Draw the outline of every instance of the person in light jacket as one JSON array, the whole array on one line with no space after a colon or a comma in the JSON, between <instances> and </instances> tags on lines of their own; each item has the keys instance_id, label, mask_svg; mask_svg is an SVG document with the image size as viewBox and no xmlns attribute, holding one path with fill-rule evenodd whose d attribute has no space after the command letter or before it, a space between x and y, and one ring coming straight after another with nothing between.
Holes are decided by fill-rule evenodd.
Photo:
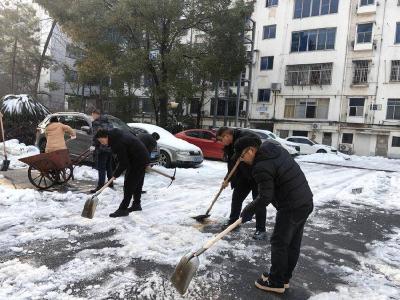
<instances>
[{"instance_id":1,"label":"person in light jacket","mask_svg":"<svg viewBox=\"0 0 400 300\"><path fill-rule=\"evenodd\" d=\"M59 150L67 149L64 137L66 133L72 138L70 139L75 139L76 135L75 131L69 126L59 122L57 116L50 117L50 123L46 126L45 133L47 141L45 151L47 153Z\"/></svg>"}]
</instances>

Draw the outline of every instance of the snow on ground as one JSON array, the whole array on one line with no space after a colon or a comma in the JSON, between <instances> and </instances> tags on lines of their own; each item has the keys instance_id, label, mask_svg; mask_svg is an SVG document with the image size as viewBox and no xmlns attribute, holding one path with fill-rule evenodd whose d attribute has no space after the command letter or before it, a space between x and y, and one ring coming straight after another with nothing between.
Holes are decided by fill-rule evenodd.
<instances>
[{"instance_id":1,"label":"snow on ground","mask_svg":"<svg viewBox=\"0 0 400 300\"><path fill-rule=\"evenodd\" d=\"M25 168L27 165L18 160L20 158L35 155L40 153L39 149L34 146L26 146L25 144L21 143L16 139L12 139L5 142L5 146L7 155L7 159L10 160L10 164L9 169L16 169ZM5 158L4 153L4 144L2 141L0 144L0 159L2 162Z\"/></svg>"},{"instance_id":2,"label":"snow on ground","mask_svg":"<svg viewBox=\"0 0 400 300\"><path fill-rule=\"evenodd\" d=\"M79 249L78 241L82 236L105 235L104 240L118 243L120 247L87 248L77 252L74 257L66 262L51 268L43 264L34 263L28 259L16 258L0 263L0 299L80 299L70 294L76 294L82 288L77 286L78 282L85 280L90 281L103 276L107 271L115 275L100 286L87 286L85 291L89 298L106 299L111 292L120 291L119 298L127 297L123 289L140 279L136 269L128 266L132 259L146 260L156 264L174 266L184 254L197 248L214 235L199 231L196 223L190 216L204 214L217 191L226 172L226 165L221 162L205 161L201 167L193 169L178 169L175 182L168 188L169 180L153 173L146 174L144 190L148 192L142 196L143 212L136 212L125 218L110 219L107 215L117 208L122 197L122 177L116 183L116 190L108 189L99 197L100 201L94 219L88 220L80 216L85 201L89 196L82 193L39 192L34 190L14 190L0 185L0 253L10 251L16 254L32 255L27 245L51 243L58 240L68 242L67 249ZM400 212L398 197L400 190L400 174L309 164L299 161L306 175L315 196L315 211L329 203L336 202L355 211L362 206ZM338 285L335 292L315 294L313 299L359 299L368 297L372 299L400 299L400 261L398 257L400 237L400 223L394 234L388 234L385 241L376 241L370 244L366 253L355 256L361 267L355 268L338 266L333 270L347 281L348 285ZM255 252L261 250L258 244L245 244L243 240L235 239L230 242L223 240L201 257L200 270L205 270L216 256L226 260L226 251L234 251L235 259L255 262ZM141 288L140 295L144 298L155 298L159 289L167 290L166 299L181 299L167 280L155 271ZM231 193L227 188L216 203L212 213L212 219L222 222L228 218ZM75 179L96 179L96 171L88 167L78 167ZM314 226L328 230L332 226L323 219L315 217L315 212L309 221ZM190 288L195 291L200 282L206 285L210 279L206 275L195 278ZM375 160L364 159L364 166L375 165ZM362 186L363 193L354 195L351 190ZM269 218L274 215L274 208L268 207ZM163 170L172 174L173 170Z\"/></svg>"},{"instance_id":3,"label":"snow on ground","mask_svg":"<svg viewBox=\"0 0 400 300\"><path fill-rule=\"evenodd\" d=\"M382 157L369 157L353 155L349 155L343 154L339 152L338 154L330 154L318 153L307 155L302 155L295 160L305 162L326 163L343 166L354 167L369 168L373 169L382 170L395 171L400 172L400 160L396 159L390 159Z\"/></svg>"}]
</instances>

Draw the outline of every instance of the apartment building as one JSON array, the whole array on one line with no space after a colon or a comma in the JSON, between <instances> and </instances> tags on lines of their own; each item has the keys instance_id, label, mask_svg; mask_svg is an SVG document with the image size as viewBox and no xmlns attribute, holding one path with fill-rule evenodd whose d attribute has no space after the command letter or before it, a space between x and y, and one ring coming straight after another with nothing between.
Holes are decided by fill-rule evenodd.
<instances>
[{"instance_id":1,"label":"apartment building","mask_svg":"<svg viewBox=\"0 0 400 300\"><path fill-rule=\"evenodd\" d=\"M253 19L256 23L255 50L252 71L252 99L250 107L250 122L252 127L271 129L282 137L293 135L307 136L319 142L336 146L344 151L361 155L377 155L393 157L400 157L400 82L399 78L400 62L400 4L398 0L264 0L256 2Z\"/></svg>"}]
</instances>

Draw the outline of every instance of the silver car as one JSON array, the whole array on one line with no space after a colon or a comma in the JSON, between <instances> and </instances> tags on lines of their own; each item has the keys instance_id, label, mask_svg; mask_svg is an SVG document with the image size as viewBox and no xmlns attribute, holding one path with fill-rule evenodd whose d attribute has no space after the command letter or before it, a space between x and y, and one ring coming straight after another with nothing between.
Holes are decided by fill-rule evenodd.
<instances>
[{"instance_id":1,"label":"silver car","mask_svg":"<svg viewBox=\"0 0 400 300\"><path fill-rule=\"evenodd\" d=\"M135 134L146 133L152 134L154 131L160 135L160 139L158 140L158 144L160 148L160 155L159 164L165 167L179 166L182 167L193 167L199 165L203 162L203 154L200 148L194 145L183 140L177 138L172 134L166 130L158 126L150 124L140 123L128 123L128 125L134 130Z\"/></svg>"}]
</instances>

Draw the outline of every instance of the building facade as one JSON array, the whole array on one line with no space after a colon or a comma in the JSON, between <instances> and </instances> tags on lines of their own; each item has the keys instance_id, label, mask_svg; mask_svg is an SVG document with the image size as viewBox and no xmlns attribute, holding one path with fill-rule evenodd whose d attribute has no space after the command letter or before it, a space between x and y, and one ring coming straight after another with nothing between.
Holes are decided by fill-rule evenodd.
<instances>
[{"instance_id":1,"label":"building facade","mask_svg":"<svg viewBox=\"0 0 400 300\"><path fill-rule=\"evenodd\" d=\"M252 18L256 23L255 46L253 63L250 114L250 123L252 127L269 129L284 137L295 135L307 136L318 142L339 147L342 151L362 155L377 155L400 158L400 4L398 0L286 0L263 0L256 2L255 10Z\"/></svg>"}]
</instances>

